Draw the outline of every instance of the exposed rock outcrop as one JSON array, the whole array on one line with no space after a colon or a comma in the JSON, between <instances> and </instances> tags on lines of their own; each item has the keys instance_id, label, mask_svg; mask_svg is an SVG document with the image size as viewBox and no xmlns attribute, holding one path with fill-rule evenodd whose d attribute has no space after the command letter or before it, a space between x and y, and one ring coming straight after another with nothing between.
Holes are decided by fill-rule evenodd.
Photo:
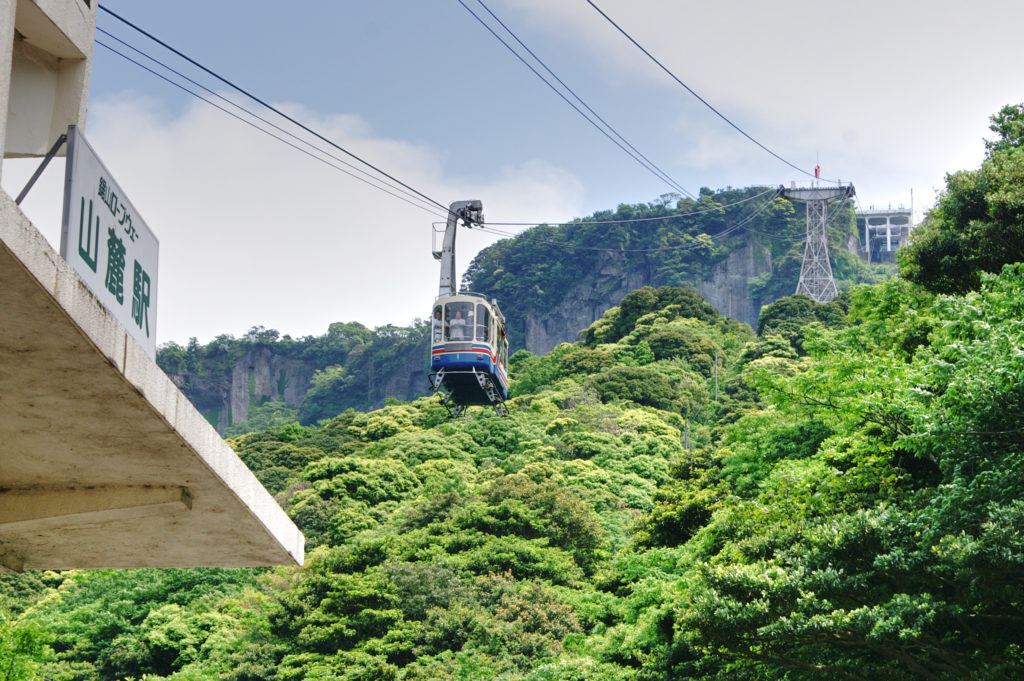
<instances>
[{"instance_id":1,"label":"exposed rock outcrop","mask_svg":"<svg viewBox=\"0 0 1024 681\"><path fill-rule=\"evenodd\" d=\"M340 359L338 355L320 354L321 360L297 358L293 347L276 351L274 344L265 344L245 351L235 360L220 357L187 369L179 364L177 371L169 367L164 367L171 379L215 427L223 435L231 426L254 419L253 407L269 402L282 402L289 407L301 411L306 404L314 374ZM360 358L367 348L359 344L350 352L348 369L357 380L340 383L338 389L348 393L342 400L348 406L367 410L382 406L390 398L411 401L429 393L429 383L426 376L429 350L425 343L397 344L385 355L386 365Z\"/></svg>"},{"instance_id":2,"label":"exposed rock outcrop","mask_svg":"<svg viewBox=\"0 0 1024 681\"><path fill-rule=\"evenodd\" d=\"M596 273L583 277L581 282L567 291L559 304L542 313L529 314L525 322L525 334L523 345L534 354L544 354L562 342L574 342L579 340L578 333L603 316L607 309L618 305L627 294L634 290L648 285L658 287L665 285L648 268L628 271L619 266L615 257L611 255ZM688 284L724 315L755 326L763 301L753 300L748 287L753 279L773 268L769 248L753 240L746 240L724 259L712 267L708 278Z\"/></svg>"},{"instance_id":3,"label":"exposed rock outcrop","mask_svg":"<svg viewBox=\"0 0 1024 681\"><path fill-rule=\"evenodd\" d=\"M393 398L401 400L410 401L429 393L429 384L426 371L429 347L408 357L404 363L389 375L384 385L384 393L382 397L381 405L384 399Z\"/></svg>"},{"instance_id":4,"label":"exposed rock outcrop","mask_svg":"<svg viewBox=\"0 0 1024 681\"><path fill-rule=\"evenodd\" d=\"M236 364L232 373L226 408L220 410L218 430L222 431L232 422L245 420L250 406L254 401L279 399L284 401L289 407L298 408L302 403L310 384L314 371L318 368L310 363L277 355L268 348L260 348L246 353Z\"/></svg>"},{"instance_id":5,"label":"exposed rock outcrop","mask_svg":"<svg viewBox=\"0 0 1024 681\"><path fill-rule=\"evenodd\" d=\"M534 354L544 354L562 342L574 342L579 340L578 333L604 314L607 309L617 305L626 294L649 283L650 273L643 271L625 272L617 265L612 255L600 270L566 292L562 302L541 314L530 314L525 321L525 337L522 344Z\"/></svg>"},{"instance_id":6,"label":"exposed rock outcrop","mask_svg":"<svg viewBox=\"0 0 1024 681\"><path fill-rule=\"evenodd\" d=\"M768 248L755 241L747 241L743 246L731 252L727 258L714 267L709 279L699 282L696 288L701 295L722 314L755 327L760 311L761 301L752 300L749 290L749 285L754 278L772 269L771 254Z\"/></svg>"}]
</instances>

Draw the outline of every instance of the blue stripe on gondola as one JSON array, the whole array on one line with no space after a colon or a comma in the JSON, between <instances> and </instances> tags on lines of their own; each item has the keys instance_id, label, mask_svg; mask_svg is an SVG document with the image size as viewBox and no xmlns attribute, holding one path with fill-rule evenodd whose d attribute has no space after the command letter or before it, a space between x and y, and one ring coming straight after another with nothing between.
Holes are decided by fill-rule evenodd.
<instances>
[{"instance_id":1,"label":"blue stripe on gondola","mask_svg":"<svg viewBox=\"0 0 1024 681\"><path fill-rule=\"evenodd\" d=\"M477 369L497 378L503 392L507 393L509 382L506 374L496 360L496 358L487 353L487 358L475 359L479 353L471 350L449 351L438 348L432 352L434 366L442 369L456 364L461 367ZM463 354L467 357L459 357Z\"/></svg>"}]
</instances>

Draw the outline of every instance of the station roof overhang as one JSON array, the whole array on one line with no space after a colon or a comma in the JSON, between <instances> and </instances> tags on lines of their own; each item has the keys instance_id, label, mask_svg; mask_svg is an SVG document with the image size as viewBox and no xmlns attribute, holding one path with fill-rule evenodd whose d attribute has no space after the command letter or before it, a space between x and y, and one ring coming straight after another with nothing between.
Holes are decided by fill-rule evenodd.
<instances>
[{"instance_id":1,"label":"station roof overhang","mask_svg":"<svg viewBox=\"0 0 1024 681\"><path fill-rule=\"evenodd\" d=\"M295 565L303 562L304 537L276 502L208 422L101 304L7 195L0 190L0 571L46 569Z\"/></svg>"}]
</instances>

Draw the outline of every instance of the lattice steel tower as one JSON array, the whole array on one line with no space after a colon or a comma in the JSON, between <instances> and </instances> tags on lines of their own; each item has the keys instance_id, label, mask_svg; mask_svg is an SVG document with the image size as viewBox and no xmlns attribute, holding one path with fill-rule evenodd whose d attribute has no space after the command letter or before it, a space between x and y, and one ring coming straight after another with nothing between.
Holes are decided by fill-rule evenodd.
<instances>
[{"instance_id":1,"label":"lattice steel tower","mask_svg":"<svg viewBox=\"0 0 1024 681\"><path fill-rule=\"evenodd\" d=\"M854 186L850 184L833 188L780 188L781 196L795 202L804 202L806 206L806 225L807 233L805 249L801 271L796 293L806 295L816 302L828 302L834 299L838 294L828 255L827 224L828 204L855 195Z\"/></svg>"}]
</instances>

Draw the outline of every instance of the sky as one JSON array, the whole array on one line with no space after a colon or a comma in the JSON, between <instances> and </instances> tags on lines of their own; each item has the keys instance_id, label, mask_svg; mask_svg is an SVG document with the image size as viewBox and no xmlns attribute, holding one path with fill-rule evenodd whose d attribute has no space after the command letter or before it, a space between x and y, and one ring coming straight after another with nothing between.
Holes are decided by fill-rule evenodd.
<instances>
[{"instance_id":1,"label":"sky","mask_svg":"<svg viewBox=\"0 0 1024 681\"><path fill-rule=\"evenodd\" d=\"M487 223L556 223L629 203L653 202L674 187L636 163L564 102L474 18L467 6L518 48L478 0L328 0L298 2L179 0L173 3L106 0L101 5L440 204L480 198ZM209 341L221 334L240 336L257 324L296 337L323 334L334 321L405 325L427 316L438 289L439 264L430 256L433 223L442 215L391 196L238 120L267 125L186 83L238 117L227 114L97 44L92 70L86 136L160 242L157 342ZM1018 47L1024 4L1000 0L863 0L858 3L630 0L594 0L596 5L692 90L752 138L801 170L855 184L860 208L913 205L918 219L933 203L947 173L980 165L990 116L1006 105L1024 101L1024 51ZM484 0L488 9L599 115L683 189L808 184L813 180L747 139L671 78L584 0ZM133 46L287 131L309 140L307 134L100 10L97 40L143 62ZM56 249L59 245L63 161L57 159L21 206ZM460 274L479 250L501 237L462 228L456 241ZM39 161L5 160L2 187L15 196ZM347 163L353 159L314 140ZM175 81L181 78L145 62Z\"/></svg>"}]
</instances>

